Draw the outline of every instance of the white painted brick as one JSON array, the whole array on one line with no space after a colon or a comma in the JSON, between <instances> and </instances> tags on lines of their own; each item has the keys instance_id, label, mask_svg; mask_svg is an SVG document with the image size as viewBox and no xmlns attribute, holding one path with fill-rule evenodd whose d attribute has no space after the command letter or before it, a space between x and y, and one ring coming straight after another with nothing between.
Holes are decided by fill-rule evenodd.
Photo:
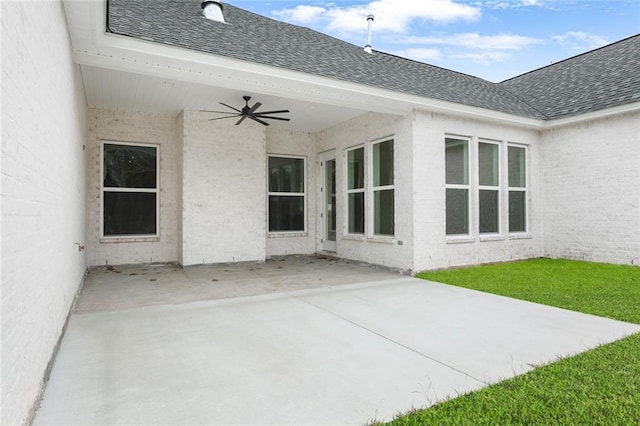
<instances>
[{"instance_id":1,"label":"white painted brick","mask_svg":"<svg viewBox=\"0 0 640 426\"><path fill-rule=\"evenodd\" d=\"M542 159L544 166L544 239L546 256L625 264L640 264L640 114L636 113L617 117L596 120L544 132L542 139Z\"/></svg>"},{"instance_id":2,"label":"white painted brick","mask_svg":"<svg viewBox=\"0 0 640 426\"><path fill-rule=\"evenodd\" d=\"M2 36L2 80L1 215L1 241L2 318L1 355L2 363L0 424L19 425L27 421L42 385L43 376L86 268L85 252L80 252L75 242L85 245L85 162L83 145L86 138L85 101L78 67L73 65L65 18L61 2L1 2Z\"/></svg>"},{"instance_id":3,"label":"white painted brick","mask_svg":"<svg viewBox=\"0 0 640 426\"><path fill-rule=\"evenodd\" d=\"M172 262L177 260L178 232L178 166L177 162L178 136L178 120L174 115L148 114L120 111L91 109L89 116L89 134L87 143L88 175L88 201L87 205L88 227L88 265L127 264L153 262ZM160 236L157 241L135 242L128 241L120 242L100 238L101 214L101 171L100 162L102 141L120 141L124 142L158 144L160 151Z\"/></svg>"},{"instance_id":4,"label":"white painted brick","mask_svg":"<svg viewBox=\"0 0 640 426\"><path fill-rule=\"evenodd\" d=\"M267 154L300 156L306 158L306 180L305 184L306 194L306 203L305 210L307 231L303 233L297 233L293 236L288 236L284 233L278 234L268 234L266 242L267 256L295 254L308 254L315 253L317 233L316 222L316 196L318 167L313 135L308 133L267 128ZM265 180L265 191L268 191L268 176Z\"/></svg>"},{"instance_id":5,"label":"white painted brick","mask_svg":"<svg viewBox=\"0 0 640 426\"><path fill-rule=\"evenodd\" d=\"M538 154L539 136L537 132L513 128L507 126L448 116L443 114L416 112L413 128L414 149L413 166L415 175L413 208L415 217L415 235L414 270L424 270L537 257L542 256L542 198ZM445 161L444 140L446 134L474 137L523 144L529 147L529 161L527 165L529 169L529 232L531 238L514 240L509 238L506 232L507 220L504 207L501 216L503 228L502 240L481 241L478 235L471 234L471 242L449 244L445 232ZM472 206L470 212L471 221L478 212Z\"/></svg>"},{"instance_id":6,"label":"white painted brick","mask_svg":"<svg viewBox=\"0 0 640 426\"><path fill-rule=\"evenodd\" d=\"M337 256L403 269L412 269L413 231L412 210L403 206L410 206L412 198L412 169L404 165L410 164L412 156L412 148L410 128L411 117L402 117L372 113L367 113L316 134L316 151L320 153L332 149L336 149L337 221ZM388 137L393 137L394 141L395 227L395 240L391 242L380 242L372 240L358 240L347 236L345 219L347 214L346 193L347 164L345 149L357 145L379 140ZM316 194L316 203L321 202ZM316 247L320 250L319 239ZM402 246L397 242L402 241Z\"/></svg>"},{"instance_id":7,"label":"white painted brick","mask_svg":"<svg viewBox=\"0 0 640 426\"><path fill-rule=\"evenodd\" d=\"M209 121L210 115L186 109L182 115L183 124L182 203L182 263L186 265L242 261L263 261L266 255L266 140L264 126L248 120L239 127L231 120Z\"/></svg>"}]
</instances>

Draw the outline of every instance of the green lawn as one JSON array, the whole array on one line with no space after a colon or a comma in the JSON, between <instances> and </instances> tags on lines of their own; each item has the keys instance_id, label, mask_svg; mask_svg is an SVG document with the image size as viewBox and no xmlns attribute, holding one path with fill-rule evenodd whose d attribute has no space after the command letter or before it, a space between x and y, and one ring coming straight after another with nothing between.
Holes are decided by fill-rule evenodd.
<instances>
[{"instance_id":1,"label":"green lawn","mask_svg":"<svg viewBox=\"0 0 640 426\"><path fill-rule=\"evenodd\" d=\"M640 333L627 338L557 362L486 388L396 419L389 425L476 425L480 424L493 425L517 424L528 425L592 425L640 425ZM554 306L640 324L640 267L549 259L537 259L524 261L418 274L422 278Z\"/></svg>"}]
</instances>

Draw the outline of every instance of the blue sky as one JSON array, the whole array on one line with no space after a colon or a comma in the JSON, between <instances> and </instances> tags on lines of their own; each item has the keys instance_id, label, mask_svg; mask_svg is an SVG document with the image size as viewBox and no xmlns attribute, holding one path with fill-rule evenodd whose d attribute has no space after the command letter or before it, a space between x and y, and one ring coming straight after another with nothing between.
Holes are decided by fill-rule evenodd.
<instances>
[{"instance_id":1,"label":"blue sky","mask_svg":"<svg viewBox=\"0 0 640 426\"><path fill-rule=\"evenodd\" d=\"M330 1L316 0L277 0L267 1L245 0L222 0L236 6L276 19L314 29L363 47L366 43L367 13L375 16L372 34L372 45L375 49L480 77L497 82L640 33L640 1L636 0L369 0Z\"/></svg>"}]
</instances>

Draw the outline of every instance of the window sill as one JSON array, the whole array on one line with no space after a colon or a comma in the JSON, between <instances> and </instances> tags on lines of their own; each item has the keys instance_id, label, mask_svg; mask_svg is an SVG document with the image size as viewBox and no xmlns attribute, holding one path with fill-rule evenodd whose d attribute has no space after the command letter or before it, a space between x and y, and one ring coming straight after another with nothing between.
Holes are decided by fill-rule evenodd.
<instances>
[{"instance_id":1,"label":"window sill","mask_svg":"<svg viewBox=\"0 0 640 426\"><path fill-rule=\"evenodd\" d=\"M342 236L342 239L347 240L369 242L373 243L392 244L396 244L397 242L395 236L390 236L388 237L375 235L377 236L368 237L364 235L356 234L346 234Z\"/></svg>"},{"instance_id":2,"label":"window sill","mask_svg":"<svg viewBox=\"0 0 640 426\"><path fill-rule=\"evenodd\" d=\"M477 240L473 237L469 236L459 236L457 237L447 237L446 239L446 243L449 244L456 244L469 243L473 243Z\"/></svg>"},{"instance_id":3,"label":"window sill","mask_svg":"<svg viewBox=\"0 0 640 426\"><path fill-rule=\"evenodd\" d=\"M509 234L509 239L512 240L531 239L534 237L529 233L525 233L527 232L523 233L519 233Z\"/></svg>"},{"instance_id":4,"label":"window sill","mask_svg":"<svg viewBox=\"0 0 640 426\"><path fill-rule=\"evenodd\" d=\"M137 236L127 237L124 236L120 237L104 237L100 238L99 243L127 243L148 242L160 242L160 236Z\"/></svg>"},{"instance_id":5,"label":"window sill","mask_svg":"<svg viewBox=\"0 0 640 426\"><path fill-rule=\"evenodd\" d=\"M390 244L395 244L397 239L393 236L376 236L378 235L367 238L367 241L375 243Z\"/></svg>"},{"instance_id":6,"label":"window sill","mask_svg":"<svg viewBox=\"0 0 640 426\"><path fill-rule=\"evenodd\" d=\"M480 242L498 241L502 241L506 239L507 238L503 235L496 234L494 235L481 235L479 238Z\"/></svg>"},{"instance_id":7,"label":"window sill","mask_svg":"<svg viewBox=\"0 0 640 426\"><path fill-rule=\"evenodd\" d=\"M267 234L268 238L293 238L308 237L308 232L294 231L292 232L277 232L269 233Z\"/></svg>"}]
</instances>

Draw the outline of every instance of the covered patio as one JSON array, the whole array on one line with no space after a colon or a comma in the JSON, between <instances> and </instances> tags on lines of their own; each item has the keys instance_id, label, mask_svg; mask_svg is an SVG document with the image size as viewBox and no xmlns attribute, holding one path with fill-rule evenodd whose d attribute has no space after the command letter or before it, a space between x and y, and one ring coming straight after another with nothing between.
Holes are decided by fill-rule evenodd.
<instances>
[{"instance_id":1,"label":"covered patio","mask_svg":"<svg viewBox=\"0 0 640 426\"><path fill-rule=\"evenodd\" d=\"M265 262L179 268L169 265L92 268L68 326L34 424L362 424L371 420L391 420L396 414L485 386L552 361L640 331L639 326L421 280L371 266L320 256L277 257Z\"/></svg>"}]
</instances>

